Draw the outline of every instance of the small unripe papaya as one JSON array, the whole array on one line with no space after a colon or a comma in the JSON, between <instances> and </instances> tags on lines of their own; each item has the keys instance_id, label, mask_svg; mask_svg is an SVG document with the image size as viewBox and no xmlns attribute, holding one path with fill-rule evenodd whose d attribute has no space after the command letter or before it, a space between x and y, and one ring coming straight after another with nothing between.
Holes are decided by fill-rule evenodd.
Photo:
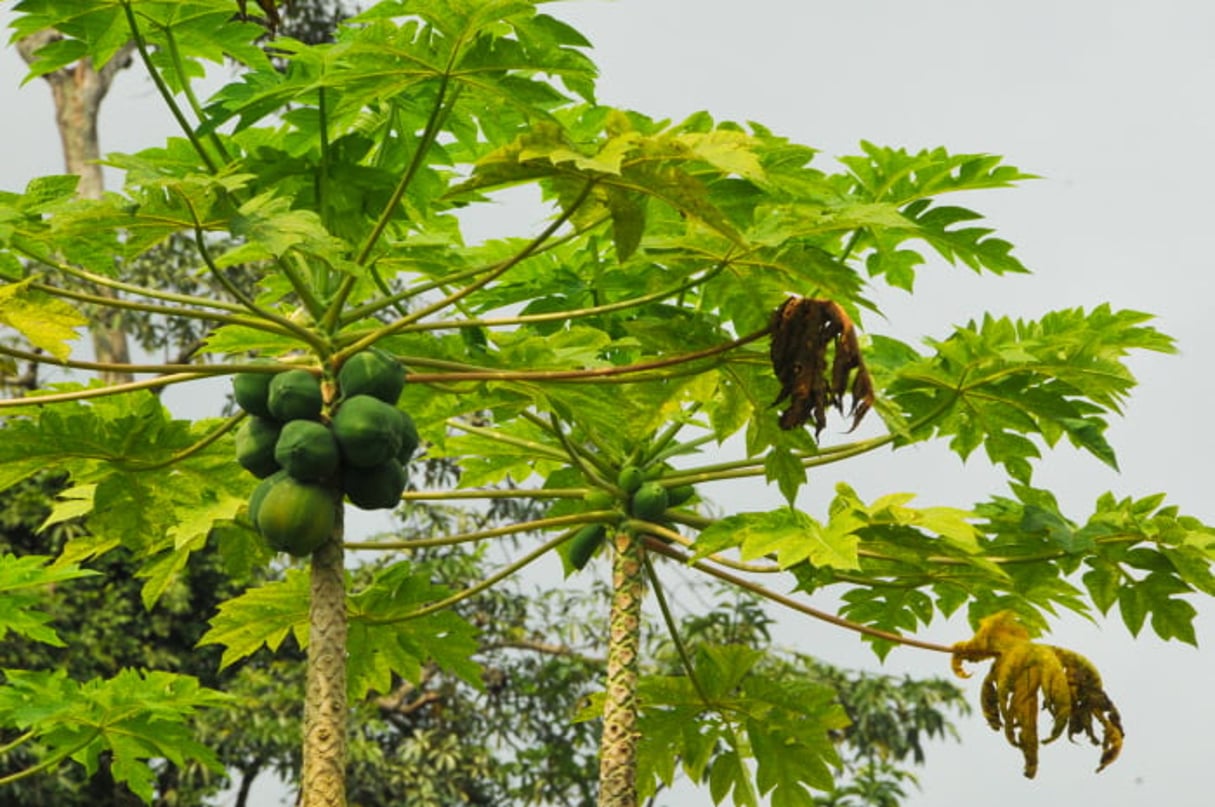
<instances>
[{"instance_id":1,"label":"small unripe papaya","mask_svg":"<svg viewBox=\"0 0 1215 807\"><path fill-rule=\"evenodd\" d=\"M588 510L605 510L610 509L615 505L616 501L615 497L609 492L600 488L593 488L584 495L584 502Z\"/></svg>"},{"instance_id":2,"label":"small unripe papaya","mask_svg":"<svg viewBox=\"0 0 1215 807\"><path fill-rule=\"evenodd\" d=\"M399 411L393 406L371 396L361 395L344 400L338 408L332 420L333 431L339 445L343 461L346 465L363 468L371 468L396 457L401 449L403 426Z\"/></svg>"},{"instance_id":3,"label":"small unripe papaya","mask_svg":"<svg viewBox=\"0 0 1215 807\"><path fill-rule=\"evenodd\" d=\"M273 417L284 422L296 420L314 420L319 417L323 406L323 399L319 380L305 369L295 369L276 374L269 385L267 408Z\"/></svg>"},{"instance_id":4,"label":"small unripe papaya","mask_svg":"<svg viewBox=\"0 0 1215 807\"><path fill-rule=\"evenodd\" d=\"M408 413L398 409L400 425L401 445L396 456L397 461L404 465L408 464L418 449L421 443L421 439L414 422Z\"/></svg>"},{"instance_id":5,"label":"small unripe papaya","mask_svg":"<svg viewBox=\"0 0 1215 807\"><path fill-rule=\"evenodd\" d=\"M637 491L645 481L642 470L636 466L624 466L619 472L617 479L617 484L627 493L631 494Z\"/></svg>"},{"instance_id":6,"label":"small unripe papaya","mask_svg":"<svg viewBox=\"0 0 1215 807\"><path fill-rule=\"evenodd\" d=\"M233 378L233 393L235 401L245 412L259 417L270 418L271 414L268 406L269 386L276 374L264 373L245 372L236 374Z\"/></svg>"},{"instance_id":7,"label":"small unripe papaya","mask_svg":"<svg viewBox=\"0 0 1215 807\"><path fill-rule=\"evenodd\" d=\"M343 399L350 398L360 395L369 395L387 403L395 405L403 389L405 382L405 371L402 365L390 355L380 350L372 348L352 355L342 364L337 377L340 394Z\"/></svg>"},{"instance_id":8,"label":"small unripe papaya","mask_svg":"<svg viewBox=\"0 0 1215 807\"><path fill-rule=\"evenodd\" d=\"M656 482L645 482L636 490L631 499L631 514L637 518L649 521L655 521L661 518L669 504L667 491L662 485Z\"/></svg>"},{"instance_id":9,"label":"small unripe papaya","mask_svg":"<svg viewBox=\"0 0 1215 807\"><path fill-rule=\"evenodd\" d=\"M279 437L281 426L276 421L254 416L248 418L237 431L234 438L237 462L258 479L268 477L280 468L275 456L275 446Z\"/></svg>"},{"instance_id":10,"label":"small unripe papaya","mask_svg":"<svg viewBox=\"0 0 1215 807\"><path fill-rule=\"evenodd\" d=\"M313 482L329 478L336 472L339 462L339 452L337 442L329 428L318 421L306 420L293 420L283 425L274 450L274 456L278 464L298 481Z\"/></svg>"},{"instance_id":11,"label":"small unripe papaya","mask_svg":"<svg viewBox=\"0 0 1215 807\"><path fill-rule=\"evenodd\" d=\"M684 484L668 488L668 507L674 507L679 506L690 500L695 494L695 486L688 484Z\"/></svg>"},{"instance_id":12,"label":"small unripe papaya","mask_svg":"<svg viewBox=\"0 0 1215 807\"><path fill-rule=\"evenodd\" d=\"M403 466L395 459L390 459L383 464L369 468L363 468L348 466L343 469L342 484L343 490L352 504L364 510L383 509L393 509L399 504L407 482L407 474Z\"/></svg>"},{"instance_id":13,"label":"small unripe papaya","mask_svg":"<svg viewBox=\"0 0 1215 807\"><path fill-rule=\"evenodd\" d=\"M582 527L570 540L568 555L569 564L575 571L584 568L594 554L604 542L606 535L606 527L602 524L592 524Z\"/></svg>"}]
</instances>

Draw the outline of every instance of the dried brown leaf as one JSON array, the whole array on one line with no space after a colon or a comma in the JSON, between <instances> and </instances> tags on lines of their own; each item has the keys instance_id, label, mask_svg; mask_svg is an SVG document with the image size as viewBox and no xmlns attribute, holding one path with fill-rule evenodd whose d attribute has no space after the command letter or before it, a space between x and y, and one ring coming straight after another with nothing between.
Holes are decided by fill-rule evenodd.
<instances>
[{"instance_id":1,"label":"dried brown leaf","mask_svg":"<svg viewBox=\"0 0 1215 807\"><path fill-rule=\"evenodd\" d=\"M771 321L770 360L781 389L774 405L789 399L789 405L779 418L782 429L794 429L813 419L817 436L826 425L826 410L832 406L844 415L844 397L851 395L851 405L847 412L855 429L874 402L874 388L861 354L855 326L842 307L830 300L790 297L773 314Z\"/></svg>"}]
</instances>

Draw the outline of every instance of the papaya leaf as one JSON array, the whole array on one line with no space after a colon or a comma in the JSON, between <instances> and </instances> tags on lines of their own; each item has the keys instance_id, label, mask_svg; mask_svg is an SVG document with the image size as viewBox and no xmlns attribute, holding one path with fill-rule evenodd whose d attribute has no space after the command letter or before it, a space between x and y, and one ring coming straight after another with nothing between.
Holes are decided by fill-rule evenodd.
<instances>
[{"instance_id":1,"label":"papaya leaf","mask_svg":"<svg viewBox=\"0 0 1215 807\"><path fill-rule=\"evenodd\" d=\"M546 471L550 466L536 456L538 449L547 455L551 452L552 458L559 457L559 445L549 433L526 421L513 421L500 428L461 434L447 438L441 447L431 447L430 456L459 458L461 487L478 487L500 483L509 478L520 484L538 471ZM522 444L534 450L530 455L520 449ZM550 464L565 465L563 457Z\"/></svg>"},{"instance_id":2,"label":"papaya leaf","mask_svg":"<svg viewBox=\"0 0 1215 807\"><path fill-rule=\"evenodd\" d=\"M747 733L756 761L756 780L760 793L771 797L773 804L801 804L809 795L807 788L824 791L831 789L835 780L834 769L839 767L840 761L833 736L847 727L851 721L837 701L836 693L828 687L813 682L801 682L791 686L786 682L778 683L757 675L744 682L744 690L751 703Z\"/></svg>"},{"instance_id":3,"label":"papaya leaf","mask_svg":"<svg viewBox=\"0 0 1215 807\"><path fill-rule=\"evenodd\" d=\"M198 711L232 703L229 695L200 686L196 678L164 672L124 669L111 679L94 679L81 683L68 679L65 671L4 670L5 684L0 690L0 719L7 728L32 731L49 758L64 754L83 766L89 776L99 770L101 754L111 753L110 770L115 780L125 784L145 803L153 802L155 774L149 763L162 758L179 767L198 763L217 775L225 769L213 751L193 738Z\"/></svg>"},{"instance_id":4,"label":"papaya leaf","mask_svg":"<svg viewBox=\"0 0 1215 807\"><path fill-rule=\"evenodd\" d=\"M101 69L124 47L131 37L120 3L64 5L34 0L24 0L15 5L16 16L12 24L15 40L35 34L47 29L55 29L75 44L41 48L25 81L46 74L77 60L87 53L92 55L94 69Z\"/></svg>"},{"instance_id":5,"label":"papaya leaf","mask_svg":"<svg viewBox=\"0 0 1215 807\"><path fill-rule=\"evenodd\" d=\"M149 605L174 581L191 552L202 547L215 524L233 520L245 504L252 482L234 463L231 437L209 442L223 421L186 421L173 419L155 395L144 393L107 396L82 402L40 408L36 418L13 418L5 424L5 440L0 449L0 484L10 484L50 464L68 474L72 482L47 523L85 515L89 530L83 555L93 555L122 544L149 565L138 573L148 581L142 594ZM167 551L179 557L158 557Z\"/></svg>"},{"instance_id":6,"label":"papaya leaf","mask_svg":"<svg viewBox=\"0 0 1215 807\"><path fill-rule=\"evenodd\" d=\"M758 210L758 224L746 234L753 242L767 246L776 246L795 238L802 238L835 232L845 232L867 227L908 229L913 224L904 217L897 206L887 203L841 201L832 203L786 202L763 207Z\"/></svg>"},{"instance_id":7,"label":"papaya leaf","mask_svg":"<svg viewBox=\"0 0 1215 807\"><path fill-rule=\"evenodd\" d=\"M1151 317L1136 311L1114 311L1106 304L1087 312L1079 308L1052 312L1035 322L992 317L957 328L949 339L931 343L937 352L933 357L909 361L898 369L886 389L887 400L902 408L906 425L917 424L917 440L933 435L949 438L951 448L964 459L981 445L992 462L1004 466L1012 478L1026 485L1033 475L1031 461L1041 455L1038 439L1050 447L1062 436L1115 469L1117 460L1103 435L1107 427L1106 414L1117 414L1135 381L1123 358L1133 350L1174 351L1172 340L1144 323Z\"/></svg>"},{"instance_id":8,"label":"papaya leaf","mask_svg":"<svg viewBox=\"0 0 1215 807\"><path fill-rule=\"evenodd\" d=\"M608 190L607 201L613 224L613 240L617 259L621 262L626 261L639 247L645 228L645 209L644 200L638 195L612 188Z\"/></svg>"},{"instance_id":9,"label":"papaya leaf","mask_svg":"<svg viewBox=\"0 0 1215 807\"><path fill-rule=\"evenodd\" d=\"M841 597L843 604L840 609L840 614L850 620L862 624L873 626L889 632L913 634L923 625L928 624L934 615L934 605L932 599L926 592L916 589L896 589L879 587L858 587L845 592ZM896 645L888 640L866 636L864 640L869 643L877 656L883 660Z\"/></svg>"},{"instance_id":10,"label":"papaya leaf","mask_svg":"<svg viewBox=\"0 0 1215 807\"><path fill-rule=\"evenodd\" d=\"M472 177L453 190L460 195L547 177L584 178L608 190L607 206L619 228L624 215L625 228L616 234L617 245L624 247L623 261L632 251L632 231L647 220L638 218L640 200L646 197L665 203L673 211L704 226L733 243L742 243L742 236L728 215L717 205L710 187L693 167L699 160L716 161L729 172L763 173L750 148L751 140L739 132L695 133L666 132L651 135L627 128L633 124L625 115L608 115L599 149L574 148L560 126L550 123L537 126L511 143L492 152L478 162Z\"/></svg>"},{"instance_id":11,"label":"papaya leaf","mask_svg":"<svg viewBox=\"0 0 1215 807\"><path fill-rule=\"evenodd\" d=\"M876 200L888 200L901 204L947 192L1010 187L1019 182L1037 177L1005 164L1000 156L987 154L951 154L944 148L925 149L915 153L862 141L862 155L840 157L840 162L847 166L861 191Z\"/></svg>"},{"instance_id":12,"label":"papaya leaf","mask_svg":"<svg viewBox=\"0 0 1215 807\"><path fill-rule=\"evenodd\" d=\"M72 564L48 565L51 559L45 556L29 555L18 557L7 553L0 556L0 640L10 633L57 647L66 646L50 624L51 616L37 609L44 603L45 589L57 583L93 575L93 571L82 569Z\"/></svg>"},{"instance_id":13,"label":"papaya leaf","mask_svg":"<svg viewBox=\"0 0 1215 807\"><path fill-rule=\"evenodd\" d=\"M221 662L221 669L251 655L265 645L273 653L290 634L301 648L307 647L308 638L310 583L306 569L287 569L283 578L248 589L240 595L221 604L217 613L210 621L211 628L199 639L199 645L218 644L224 646Z\"/></svg>"},{"instance_id":14,"label":"papaya leaf","mask_svg":"<svg viewBox=\"0 0 1215 807\"><path fill-rule=\"evenodd\" d=\"M932 206L928 200L919 200L903 208L902 214L915 225L917 235L950 263L960 262L976 271L986 269L996 274L1028 272L1025 266L1011 254L1013 246L1010 242L992 236L992 228L956 226L960 223L981 219L981 215L965 208L954 206Z\"/></svg>"},{"instance_id":15,"label":"papaya leaf","mask_svg":"<svg viewBox=\"0 0 1215 807\"><path fill-rule=\"evenodd\" d=\"M700 532L695 545L695 558L699 559L727 549L738 548L743 558L750 559L774 553L780 565L787 567L805 560L816 566L827 566L842 570L858 568L857 548L860 539L847 528L851 525L843 521L824 526L806 514L791 508L782 508L771 512L735 514L716 521Z\"/></svg>"},{"instance_id":16,"label":"papaya leaf","mask_svg":"<svg viewBox=\"0 0 1215 807\"><path fill-rule=\"evenodd\" d=\"M750 784L750 775L744 759L737 749L727 745L725 749L716 754L710 763L707 778L710 796L715 804L719 804L729 796L731 804L741 807L759 807Z\"/></svg>"},{"instance_id":17,"label":"papaya leaf","mask_svg":"<svg viewBox=\"0 0 1215 807\"><path fill-rule=\"evenodd\" d=\"M716 128L703 132L681 132L678 136L678 142L694 158L706 162L724 174L737 176L760 185L766 181L766 173L760 159L760 142L754 137L740 130Z\"/></svg>"},{"instance_id":18,"label":"papaya leaf","mask_svg":"<svg viewBox=\"0 0 1215 807\"><path fill-rule=\"evenodd\" d=\"M951 263L960 262L976 271L985 270L998 274L1027 271L1011 253L1011 244L993 236L990 228L957 225L981 218L978 214L961 207L937 205L932 198L942 193L1010 186L1034 177L1004 164L999 156L982 154L949 154L943 147L914 153L862 142L863 155L840 157L855 183L851 194L871 203L880 203L898 208L904 226L874 226L882 223L867 223L856 246L864 254L870 275L882 277L894 287L912 290L917 266L925 262L922 253L904 247L907 241L921 240Z\"/></svg>"},{"instance_id":19,"label":"papaya leaf","mask_svg":"<svg viewBox=\"0 0 1215 807\"><path fill-rule=\"evenodd\" d=\"M0 325L11 327L24 337L35 347L43 350L60 360L66 360L70 354L70 342L80 338L77 329L88 325L88 319L66 302L31 286L33 279L0 285Z\"/></svg>"},{"instance_id":20,"label":"papaya leaf","mask_svg":"<svg viewBox=\"0 0 1215 807\"><path fill-rule=\"evenodd\" d=\"M204 340L205 349L211 354L243 355L253 352L268 356L278 356L304 348L304 343L294 336L246 326L228 324L216 328L208 333Z\"/></svg>"},{"instance_id":21,"label":"papaya leaf","mask_svg":"<svg viewBox=\"0 0 1215 807\"><path fill-rule=\"evenodd\" d=\"M719 443L743 428L750 419L754 410L754 405L746 390L729 374L721 373L716 388L712 394L708 396L705 405L713 432Z\"/></svg>"},{"instance_id":22,"label":"papaya leaf","mask_svg":"<svg viewBox=\"0 0 1215 807\"><path fill-rule=\"evenodd\" d=\"M291 208L291 201L272 192L266 192L252 198L241 206L231 224L232 233L242 238L244 243L221 256L216 262L221 267L232 266L247 262L284 257L294 251L324 263L329 268L346 273L358 274L362 269L347 257L352 252L352 246L331 235L315 212Z\"/></svg>"},{"instance_id":23,"label":"papaya leaf","mask_svg":"<svg viewBox=\"0 0 1215 807\"><path fill-rule=\"evenodd\" d=\"M730 797L735 804L756 804L755 795L767 795L776 804L802 804L810 789L827 790L833 783L831 769L840 763L832 736L849 722L831 687L809 680L794 682L770 679L756 667L763 655L749 647L707 645L698 647L692 661L700 689L686 676L643 676L638 685L639 713L638 793L651 796L658 782L673 782L676 760L682 761L684 772L695 782L707 782L715 804ZM758 794L752 787L749 766L755 763ZM601 707L602 693L594 699Z\"/></svg>"},{"instance_id":24,"label":"papaya leaf","mask_svg":"<svg viewBox=\"0 0 1215 807\"><path fill-rule=\"evenodd\" d=\"M445 610L419 615L415 611L450 594L450 590L430 583L429 576L406 561L391 565L379 572L367 587L351 596L348 601L349 623L348 630L349 670L348 689L350 697L361 699L373 690L383 693L392 691L394 674L420 684L423 665L431 661L479 690L482 686L481 667L471 658L479 650L474 627L453 611Z\"/></svg>"},{"instance_id":25,"label":"papaya leaf","mask_svg":"<svg viewBox=\"0 0 1215 807\"><path fill-rule=\"evenodd\" d=\"M393 675L419 682L423 665L430 660L476 687L481 687L480 668L471 658L478 648L473 627L453 612L445 611L419 616L414 614L420 607L446 595L448 590L434 585L408 563L395 564L377 574L372 583L348 599L349 697L360 700L373 690L386 693L392 690ZM309 604L309 583L307 571L290 568L283 580L255 587L222 605L199 645L220 644L225 646L220 666L227 666L265 646L273 653L290 634L302 649L308 646Z\"/></svg>"},{"instance_id":26,"label":"papaya leaf","mask_svg":"<svg viewBox=\"0 0 1215 807\"><path fill-rule=\"evenodd\" d=\"M1204 594L1215 596L1215 573L1211 572L1212 556L1209 547L1205 550L1198 546L1189 544L1177 547L1163 547L1161 551L1174 567L1182 580ZM1209 539L1209 533L1204 536Z\"/></svg>"},{"instance_id":27,"label":"papaya leaf","mask_svg":"<svg viewBox=\"0 0 1215 807\"><path fill-rule=\"evenodd\" d=\"M16 207L24 213L38 215L74 198L81 177L74 174L52 175L33 178L27 185L24 192L16 201Z\"/></svg>"},{"instance_id":28,"label":"papaya leaf","mask_svg":"<svg viewBox=\"0 0 1215 807\"><path fill-rule=\"evenodd\" d=\"M717 744L722 738L722 727L714 721L699 721L701 711L698 705L662 706L655 704L655 708L644 710L639 719L642 726L638 745L636 777L640 796L647 798L653 795L660 786L669 786L676 781L677 766L681 767L692 781L703 781L708 765L712 762ZM588 708L595 708L595 713L591 717L601 717L603 706L601 692L589 700Z\"/></svg>"},{"instance_id":29,"label":"papaya leaf","mask_svg":"<svg viewBox=\"0 0 1215 807\"><path fill-rule=\"evenodd\" d=\"M1088 561L1092 566L1090 570L1084 573L1082 579L1091 599L1102 614L1106 614L1118 601L1122 580L1122 576L1116 564L1093 559Z\"/></svg>"},{"instance_id":30,"label":"papaya leaf","mask_svg":"<svg viewBox=\"0 0 1215 807\"><path fill-rule=\"evenodd\" d=\"M620 179L610 178L602 180L606 185L643 193L667 204L674 210L710 228L731 241L740 244L743 240L742 236L722 210L712 200L708 188L702 180L685 170L682 166L670 165L664 166L640 162L634 167L626 167Z\"/></svg>"},{"instance_id":31,"label":"papaya leaf","mask_svg":"<svg viewBox=\"0 0 1215 807\"><path fill-rule=\"evenodd\" d=\"M1124 593L1129 588L1136 602L1141 603L1144 610L1150 617L1150 624L1157 635L1166 640L1175 639L1196 646L1197 638L1194 626L1197 610L1191 603L1176 596L1190 593L1190 587L1176 577L1166 573L1153 572L1141 581L1124 588Z\"/></svg>"},{"instance_id":32,"label":"papaya leaf","mask_svg":"<svg viewBox=\"0 0 1215 807\"><path fill-rule=\"evenodd\" d=\"M800 489L808 480L806 469L802 462L787 448L783 446L775 446L764 456L764 468L766 482L776 482L781 493L792 507Z\"/></svg>"}]
</instances>

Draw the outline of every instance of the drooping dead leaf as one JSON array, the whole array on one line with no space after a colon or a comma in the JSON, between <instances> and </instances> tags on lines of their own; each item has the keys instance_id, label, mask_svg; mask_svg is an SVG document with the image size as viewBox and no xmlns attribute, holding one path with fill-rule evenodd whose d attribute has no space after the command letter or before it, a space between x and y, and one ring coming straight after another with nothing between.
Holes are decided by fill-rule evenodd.
<instances>
[{"instance_id":1,"label":"drooping dead leaf","mask_svg":"<svg viewBox=\"0 0 1215 807\"><path fill-rule=\"evenodd\" d=\"M1121 722L1120 713L1104 691L1100 674L1088 659L1064 648L1051 647L1063 663L1068 675L1068 680L1072 693L1072 710L1067 729L1069 738L1081 733L1085 734L1093 745L1101 745L1102 751L1098 772L1116 760L1120 752L1125 734ZM1100 740L1094 730L1094 721L1101 725L1102 733Z\"/></svg>"},{"instance_id":2,"label":"drooping dead leaf","mask_svg":"<svg viewBox=\"0 0 1215 807\"><path fill-rule=\"evenodd\" d=\"M1003 611L984 618L972 639L953 645L952 668L960 677L969 677L963 663L995 659L981 686L981 704L983 713L992 729L1003 731L1008 742L1021 750L1025 762L1024 773L1029 779L1035 776L1038 764L1038 712L1044 708L1053 718L1051 733L1040 743L1045 744L1057 739L1066 729L1069 740L1082 733L1103 749L1098 772L1113 762L1121 750L1124 733L1118 711L1103 689L1100 674L1086 658L1067 649L1031 642L1029 633L1012 612ZM1094 721L1102 727L1101 739L1096 736Z\"/></svg>"},{"instance_id":3,"label":"drooping dead leaf","mask_svg":"<svg viewBox=\"0 0 1215 807\"><path fill-rule=\"evenodd\" d=\"M800 427L813 418L817 437L826 424L826 409L831 406L844 415L844 394L851 394L851 405L846 414L852 418L852 429L856 427L873 404L874 390L860 352L855 326L841 306L829 300L790 296L773 314L771 322L770 357L774 371L782 389L774 405L788 399L790 404L780 417L780 426L786 430ZM833 354L828 368L828 352Z\"/></svg>"}]
</instances>

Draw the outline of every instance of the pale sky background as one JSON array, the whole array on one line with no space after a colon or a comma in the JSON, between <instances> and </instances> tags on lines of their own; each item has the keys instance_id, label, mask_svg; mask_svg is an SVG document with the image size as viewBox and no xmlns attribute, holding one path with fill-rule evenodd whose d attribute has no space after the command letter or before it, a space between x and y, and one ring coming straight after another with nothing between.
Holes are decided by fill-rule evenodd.
<instances>
[{"instance_id":1,"label":"pale sky background","mask_svg":"<svg viewBox=\"0 0 1215 807\"><path fill-rule=\"evenodd\" d=\"M719 118L755 121L827 155L855 153L860 139L913 149L943 145L955 152L993 152L1042 179L1014 189L955 197L956 202L985 213L1035 275L1002 279L936 264L921 271L914 297L897 291L877 294L888 320L869 317L868 328L908 340L948 334L949 326L985 312L1033 318L1050 309L1104 303L1156 313L1159 327L1179 339L1181 356L1146 355L1133 361L1142 386L1108 436L1119 453L1121 474L1065 448L1043 459L1034 483L1056 490L1067 511L1083 520L1102 491L1138 496L1164 490L1183 511L1215 523L1215 506L1209 494L1215 438L1204 415L1215 388L1215 323L1210 316L1215 164L1208 156L1215 139L1215 4L1194 0L1023 0L1019 3L873 0L834 4L813 0L619 0L555 4L546 9L580 28L595 45L601 101L676 120L704 108ZM1198 601L1201 650L1157 640L1149 629L1134 641L1116 617L1094 625L1068 618L1048 640L1081 651L1099 666L1128 731L1122 758L1096 776L1097 749L1064 741L1043 749L1037 780L1022 779L1020 755L975 717L961 723L963 744L933 744L911 807L1050 805L1081 801L1111 807L1165 804L1187 807L1211 804L1211 725L1215 720L1215 607ZM1006 488L979 457L964 465L941 447L922 446L858 460L840 472L867 500L891 491L917 491L920 503L966 507ZM11 48L0 50L0 96L6 124L0 128L0 189L20 189L32 176L63 170L47 90L40 82L16 89L24 68ZM124 72L102 110L103 151L135 150L175 133L147 78L134 70ZM841 665L879 668L875 659L851 634L798 617L781 620L777 640ZM948 674L947 658L905 648L894 652L881 668L892 674ZM780 504L774 491L706 490L725 509L756 509ZM822 474L798 503L820 513L836 478ZM945 644L966 637L964 624L933 624L922 636ZM682 790L661 802L678 807L711 803L707 792ZM964 687L976 699L982 671Z\"/></svg>"}]
</instances>

